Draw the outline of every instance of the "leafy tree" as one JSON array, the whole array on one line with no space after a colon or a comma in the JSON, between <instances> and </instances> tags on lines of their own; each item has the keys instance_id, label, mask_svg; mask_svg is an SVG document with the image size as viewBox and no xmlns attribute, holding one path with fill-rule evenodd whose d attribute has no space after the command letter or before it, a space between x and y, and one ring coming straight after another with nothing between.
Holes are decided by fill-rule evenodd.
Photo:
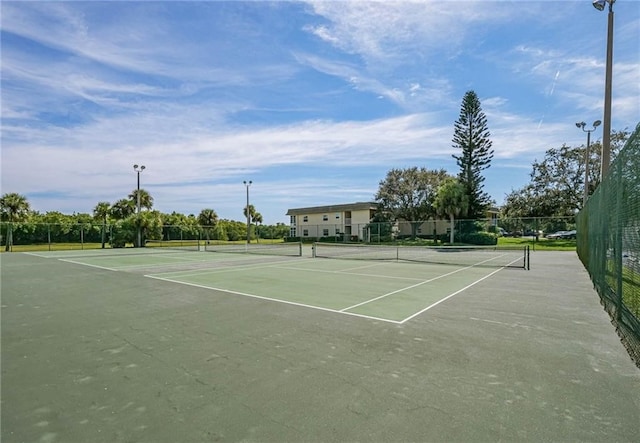
<instances>
[{"instance_id":1,"label":"leafy tree","mask_svg":"<svg viewBox=\"0 0 640 443\"><path fill-rule=\"evenodd\" d=\"M387 212L380 206L375 212L370 222L365 228L368 232L368 237L371 242L382 242L380 241L388 242L393 240L393 227L394 223L392 215Z\"/></svg>"},{"instance_id":2,"label":"leafy tree","mask_svg":"<svg viewBox=\"0 0 640 443\"><path fill-rule=\"evenodd\" d=\"M559 148L552 148L547 150L543 160L533 162L530 177L530 182L520 189L513 190L507 195L501 212L502 217L518 218L531 217L558 217L573 216L582 208L584 187L584 163L586 146L574 147L563 145ZM600 182L600 159L602 146L599 140L591 144L589 152L590 171L589 178L589 195L593 192ZM627 130L613 132L611 138L612 159L616 158L629 135Z\"/></svg>"},{"instance_id":3,"label":"leafy tree","mask_svg":"<svg viewBox=\"0 0 640 443\"><path fill-rule=\"evenodd\" d=\"M96 219L98 219L102 222L101 237L101 248L104 249L105 247L105 236L106 228L109 216L111 212L111 206L109 202L99 202L93 210L93 214Z\"/></svg>"},{"instance_id":4,"label":"leafy tree","mask_svg":"<svg viewBox=\"0 0 640 443\"><path fill-rule=\"evenodd\" d=\"M163 229L163 239L168 240L195 240L200 238L200 230L197 219L192 215L188 216L174 211L170 214L161 214Z\"/></svg>"},{"instance_id":5,"label":"leafy tree","mask_svg":"<svg viewBox=\"0 0 640 443\"><path fill-rule=\"evenodd\" d=\"M453 147L461 151L460 155L452 155L460 169L458 177L463 186L468 197L468 204L467 209L463 214L464 218L477 219L484 218L486 208L491 202L487 193L483 192L483 183L485 179L480 172L490 167L493 156L492 143L489 138L490 134L487 125L487 119L481 108L480 101L474 91L467 91L463 98L459 117L454 126Z\"/></svg>"},{"instance_id":6,"label":"leafy tree","mask_svg":"<svg viewBox=\"0 0 640 443\"><path fill-rule=\"evenodd\" d=\"M260 238L271 239L281 239L289 236L290 227L283 223L278 223L275 225L261 225L259 229L259 234Z\"/></svg>"},{"instance_id":7,"label":"leafy tree","mask_svg":"<svg viewBox=\"0 0 640 443\"><path fill-rule=\"evenodd\" d=\"M210 238L211 230L215 230L216 226L218 222L218 216L216 212L212 209L203 209L198 216L198 222L200 226L204 229L206 235L206 239L209 240Z\"/></svg>"},{"instance_id":8,"label":"leafy tree","mask_svg":"<svg viewBox=\"0 0 640 443\"><path fill-rule=\"evenodd\" d=\"M246 239L246 223L223 219L217 225L224 229L224 236L219 239L231 241L235 241L243 239Z\"/></svg>"},{"instance_id":9,"label":"leafy tree","mask_svg":"<svg viewBox=\"0 0 640 443\"><path fill-rule=\"evenodd\" d=\"M12 224L18 222L25 220L28 218L30 210L30 205L26 197L17 193L5 193L0 199L0 210L2 214L2 219L6 220L10 223L7 224L7 235L5 247L5 251L10 251L13 243Z\"/></svg>"},{"instance_id":10,"label":"leafy tree","mask_svg":"<svg viewBox=\"0 0 640 443\"><path fill-rule=\"evenodd\" d=\"M375 198L379 205L380 211L388 213L396 220L401 219L411 222L412 232L412 238L416 237L417 229L422 223L435 215L433 204L438 188L449 176L445 170L428 170L424 168L413 167L406 169L393 169L388 172L386 178L379 183L379 188Z\"/></svg>"},{"instance_id":11,"label":"leafy tree","mask_svg":"<svg viewBox=\"0 0 640 443\"><path fill-rule=\"evenodd\" d=\"M127 218L131 215L135 213L136 207L132 200L128 199L120 199L112 205L111 212L111 216L117 220L123 220Z\"/></svg>"},{"instance_id":12,"label":"leafy tree","mask_svg":"<svg viewBox=\"0 0 640 443\"><path fill-rule=\"evenodd\" d=\"M158 240L162 239L163 232L162 215L159 211L146 211L139 214L132 214L126 219L117 221L114 227L114 232L112 240L112 247L125 247L127 243L137 244L137 237L139 230L141 234L141 245L147 240Z\"/></svg>"},{"instance_id":13,"label":"leafy tree","mask_svg":"<svg viewBox=\"0 0 640 443\"><path fill-rule=\"evenodd\" d=\"M442 184L438 190L434 203L434 207L439 215L448 216L450 219L450 243L454 244L454 218L460 214L466 212L468 205L468 196L465 187L458 181L454 179L449 179Z\"/></svg>"}]
</instances>

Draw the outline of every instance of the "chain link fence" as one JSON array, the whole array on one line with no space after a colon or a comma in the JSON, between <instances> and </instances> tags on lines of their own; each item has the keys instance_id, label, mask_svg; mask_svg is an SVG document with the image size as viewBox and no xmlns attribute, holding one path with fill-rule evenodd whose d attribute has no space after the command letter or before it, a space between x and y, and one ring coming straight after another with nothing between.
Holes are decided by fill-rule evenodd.
<instances>
[{"instance_id":1,"label":"chain link fence","mask_svg":"<svg viewBox=\"0 0 640 443\"><path fill-rule=\"evenodd\" d=\"M590 198L577 218L578 230L577 247L578 255L588 271L605 308L610 315L617 330L634 361L640 368L640 124L639 124L611 166L608 174Z\"/></svg>"},{"instance_id":2,"label":"chain link fence","mask_svg":"<svg viewBox=\"0 0 640 443\"><path fill-rule=\"evenodd\" d=\"M306 242L332 242L385 244L410 241L430 241L434 243L449 243L451 239L451 230L453 229L455 243L460 243L481 245L496 244L499 237L526 237L533 241L544 238L576 239L576 224L575 217L547 217L545 218L490 218L478 220L447 220L433 219L425 221L413 221L375 222L349 225L337 224L315 224L299 223L296 227L297 239Z\"/></svg>"}]
</instances>

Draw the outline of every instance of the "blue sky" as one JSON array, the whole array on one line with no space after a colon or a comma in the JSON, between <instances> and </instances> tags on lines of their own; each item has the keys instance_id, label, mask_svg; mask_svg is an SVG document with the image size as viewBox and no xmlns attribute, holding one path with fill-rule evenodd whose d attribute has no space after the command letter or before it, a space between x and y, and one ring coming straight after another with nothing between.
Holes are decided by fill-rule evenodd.
<instances>
[{"instance_id":1,"label":"blue sky","mask_svg":"<svg viewBox=\"0 0 640 443\"><path fill-rule=\"evenodd\" d=\"M510 191L528 183L532 162L551 147L586 144L585 134L575 127L575 122L602 119L603 111L607 14L593 8L590 0L562 1L441 1L160 2L1 2L2 193L17 192L26 195L35 211L90 212L98 202L122 199L136 187L135 163L146 165L140 184L154 196L156 210L197 214L204 208L214 208L221 218L241 220L247 192L242 180L252 180L250 199L267 223L286 222L286 209L372 200L388 169L418 166L458 173L452 154L453 129L465 91L475 90L486 115L495 153L491 168L485 171L485 189L499 205ZM640 1L617 0L615 9L612 129L634 128L640 119ZM601 126L593 137L601 140Z\"/></svg>"}]
</instances>

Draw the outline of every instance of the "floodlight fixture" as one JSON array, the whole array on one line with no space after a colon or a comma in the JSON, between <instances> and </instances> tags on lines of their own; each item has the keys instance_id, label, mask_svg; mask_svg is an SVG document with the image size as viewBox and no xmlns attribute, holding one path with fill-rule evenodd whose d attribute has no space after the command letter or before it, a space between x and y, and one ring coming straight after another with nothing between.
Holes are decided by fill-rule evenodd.
<instances>
[{"instance_id":1,"label":"floodlight fixture","mask_svg":"<svg viewBox=\"0 0 640 443\"><path fill-rule=\"evenodd\" d=\"M576 126L582 130L587 133L587 145L586 145L584 161L585 165L584 191L583 196L583 208L586 206L589 194L589 177L590 155L590 136L591 132L595 131L597 127L601 124L601 120L594 120L592 129L585 129L586 125L584 121L576 123Z\"/></svg>"}]
</instances>

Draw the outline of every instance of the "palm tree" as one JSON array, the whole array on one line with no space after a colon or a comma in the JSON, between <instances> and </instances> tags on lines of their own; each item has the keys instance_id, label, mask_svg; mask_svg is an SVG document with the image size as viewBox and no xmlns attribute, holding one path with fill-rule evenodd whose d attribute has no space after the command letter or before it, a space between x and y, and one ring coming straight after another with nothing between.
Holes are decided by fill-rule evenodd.
<instances>
[{"instance_id":1,"label":"palm tree","mask_svg":"<svg viewBox=\"0 0 640 443\"><path fill-rule=\"evenodd\" d=\"M101 244L102 249L106 248L105 247L105 234L107 221L109 216L111 212L111 206L109 202L99 202L93 210L94 218L102 220Z\"/></svg>"},{"instance_id":2,"label":"palm tree","mask_svg":"<svg viewBox=\"0 0 640 443\"><path fill-rule=\"evenodd\" d=\"M258 227L258 225L263 223L263 219L262 215L259 212L255 212L252 218L253 222L257 223L256 224L256 241L259 242L259 236L260 238Z\"/></svg>"},{"instance_id":3,"label":"palm tree","mask_svg":"<svg viewBox=\"0 0 640 443\"><path fill-rule=\"evenodd\" d=\"M141 208L144 208L148 210L151 210L153 206L153 198L147 190L140 188L140 204ZM138 208L137 207L137 202L138 190L134 189L128 196L133 203L134 207Z\"/></svg>"},{"instance_id":4,"label":"palm tree","mask_svg":"<svg viewBox=\"0 0 640 443\"><path fill-rule=\"evenodd\" d=\"M29 215L30 206L25 196L15 193L6 193L0 199L0 209L4 218L8 219L6 244L5 247L5 251L10 251L13 242L12 235L12 223L15 222L21 221Z\"/></svg>"},{"instance_id":5,"label":"palm tree","mask_svg":"<svg viewBox=\"0 0 640 443\"><path fill-rule=\"evenodd\" d=\"M198 216L198 222L201 227L205 230L207 242L209 240L210 230L216 227L218 220L218 216L216 212L212 209L203 209Z\"/></svg>"},{"instance_id":6,"label":"palm tree","mask_svg":"<svg viewBox=\"0 0 640 443\"><path fill-rule=\"evenodd\" d=\"M460 214L466 212L469 204L469 197L466 192L465 186L457 180L453 179L449 179L439 187L439 188L433 205L440 215L445 215L450 217L450 243L454 244L454 218Z\"/></svg>"},{"instance_id":7,"label":"palm tree","mask_svg":"<svg viewBox=\"0 0 640 443\"><path fill-rule=\"evenodd\" d=\"M250 237L250 231L251 223L255 221L256 219L256 215L259 215L256 210L254 206L250 204L250 205L244 207L243 210L244 217L248 219L250 225L246 228L250 230L247 234L249 239ZM248 215L247 212L247 208L248 210ZM260 217L261 219L261 214Z\"/></svg>"}]
</instances>

